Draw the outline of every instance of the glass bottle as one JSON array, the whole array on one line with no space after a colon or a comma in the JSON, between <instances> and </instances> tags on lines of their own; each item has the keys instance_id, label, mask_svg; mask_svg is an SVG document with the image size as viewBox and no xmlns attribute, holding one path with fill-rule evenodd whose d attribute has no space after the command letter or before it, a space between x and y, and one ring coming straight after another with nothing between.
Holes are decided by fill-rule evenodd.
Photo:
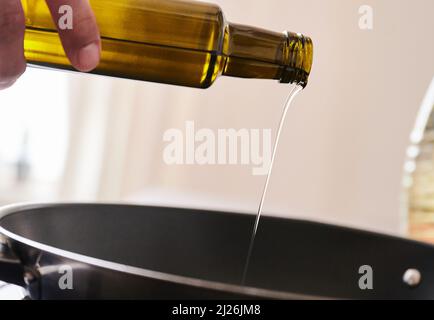
<instances>
[{"instance_id":1,"label":"glass bottle","mask_svg":"<svg viewBox=\"0 0 434 320\"><path fill-rule=\"evenodd\" d=\"M92 73L117 77L202 88L209 88L220 75L245 78L276 79L283 83L295 83L306 86L312 63L313 47L311 39L300 34L287 32L279 33L248 26L227 22L221 9L213 4L194 1L164 0L89 0L97 18L102 38L102 53L100 65ZM44 0L21 0L26 14L25 56L30 64L72 70L56 31L56 26L51 17Z\"/></svg>"}]
</instances>

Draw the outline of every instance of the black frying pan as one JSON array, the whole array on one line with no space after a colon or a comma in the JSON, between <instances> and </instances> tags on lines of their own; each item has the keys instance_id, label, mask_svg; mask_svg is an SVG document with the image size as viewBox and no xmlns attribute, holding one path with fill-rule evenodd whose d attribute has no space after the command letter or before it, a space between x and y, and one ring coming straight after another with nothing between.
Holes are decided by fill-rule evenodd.
<instances>
[{"instance_id":1,"label":"black frying pan","mask_svg":"<svg viewBox=\"0 0 434 320\"><path fill-rule=\"evenodd\" d=\"M428 245L393 237L316 223L269 217L264 217L260 224L245 285L240 285L254 218L248 215L195 210L140 206L89 204L60 204L56 205L20 205L0 209L0 235L3 239L0 256L0 280L26 287L32 299L89 299L112 298L167 299L227 299L250 298L295 299L324 298L362 299L434 299L434 248ZM359 268L364 265L371 265L373 272L373 290L359 288ZM403 281L403 275L409 268L418 269L423 279L417 287L411 287ZM72 283L72 288L64 287Z\"/></svg>"}]
</instances>

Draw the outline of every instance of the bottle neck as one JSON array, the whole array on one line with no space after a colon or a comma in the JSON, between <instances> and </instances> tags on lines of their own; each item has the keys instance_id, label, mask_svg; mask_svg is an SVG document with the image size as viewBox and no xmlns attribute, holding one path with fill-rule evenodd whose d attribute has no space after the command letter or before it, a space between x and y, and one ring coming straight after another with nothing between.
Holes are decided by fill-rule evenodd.
<instances>
[{"instance_id":1,"label":"bottle neck","mask_svg":"<svg viewBox=\"0 0 434 320\"><path fill-rule=\"evenodd\" d=\"M306 86L311 69L313 56L313 45L311 39L300 34L286 32L282 33L278 33L253 27L235 24L228 24L226 28L223 46L223 55L227 57L222 71L223 75L246 78L276 79L283 83L296 83L304 87Z\"/></svg>"}]
</instances>

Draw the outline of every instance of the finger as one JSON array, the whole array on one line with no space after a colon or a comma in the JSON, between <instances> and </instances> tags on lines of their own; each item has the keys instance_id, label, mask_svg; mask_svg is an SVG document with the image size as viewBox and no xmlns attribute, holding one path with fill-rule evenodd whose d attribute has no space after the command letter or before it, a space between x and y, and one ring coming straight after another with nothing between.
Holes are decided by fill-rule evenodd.
<instances>
[{"instance_id":1,"label":"finger","mask_svg":"<svg viewBox=\"0 0 434 320\"><path fill-rule=\"evenodd\" d=\"M12 80L10 81L0 82L0 90L3 90L8 88L12 86L16 81L17 80Z\"/></svg>"},{"instance_id":2,"label":"finger","mask_svg":"<svg viewBox=\"0 0 434 320\"><path fill-rule=\"evenodd\" d=\"M23 40L24 42L25 21L24 14L20 0L1 0L0 9L0 89L4 89L12 85L26 69L26 62L24 57Z\"/></svg>"},{"instance_id":3,"label":"finger","mask_svg":"<svg viewBox=\"0 0 434 320\"><path fill-rule=\"evenodd\" d=\"M88 0L46 0L46 1L58 30L63 46L68 57L73 66L77 69L85 72L93 70L99 64L101 45L99 31L96 20ZM59 23L62 17L70 11L59 10L65 8L65 5L72 9L72 29L62 28Z\"/></svg>"}]
</instances>

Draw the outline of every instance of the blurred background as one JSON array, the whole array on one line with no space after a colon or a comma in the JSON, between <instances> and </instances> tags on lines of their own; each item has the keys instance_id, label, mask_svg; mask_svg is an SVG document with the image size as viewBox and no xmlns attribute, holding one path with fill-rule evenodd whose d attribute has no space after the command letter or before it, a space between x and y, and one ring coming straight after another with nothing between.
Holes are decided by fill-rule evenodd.
<instances>
[{"instance_id":1,"label":"blurred background","mask_svg":"<svg viewBox=\"0 0 434 320\"><path fill-rule=\"evenodd\" d=\"M434 219L431 214L434 202L433 119L429 120L434 101L434 60L433 21L434 2L430 0L362 0L267 0L215 0L223 9L228 20L279 31L290 30L311 36L315 45L314 65L309 85L296 99L286 121L264 210L268 214L326 222L412 237L428 241L434 241ZM170 128L184 129L186 121L194 121L197 128L226 129L273 129L273 137L290 87L270 81L221 78L208 91L164 85L34 69L29 69L13 88L0 92L0 205L26 201L73 201L124 202L230 210L253 213L257 210L265 176L253 176L249 167L238 165L167 165L163 160L163 133ZM359 8L364 5L372 6L374 22L372 31L359 28ZM420 206L421 193L426 201ZM427 180L426 170L431 170Z\"/></svg>"}]
</instances>

